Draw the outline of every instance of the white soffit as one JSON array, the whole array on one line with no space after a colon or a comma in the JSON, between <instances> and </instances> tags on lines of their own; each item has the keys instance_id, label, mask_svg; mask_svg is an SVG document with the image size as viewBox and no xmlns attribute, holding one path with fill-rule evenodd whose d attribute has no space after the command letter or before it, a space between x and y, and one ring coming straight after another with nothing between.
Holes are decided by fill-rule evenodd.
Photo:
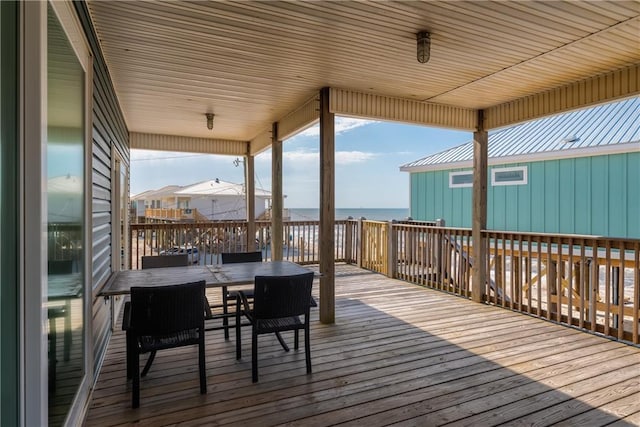
<instances>
[{"instance_id":1,"label":"white soffit","mask_svg":"<svg viewBox=\"0 0 640 427\"><path fill-rule=\"evenodd\" d=\"M640 94L640 64L561 87L491 108L485 111L485 128L493 129L534 119L611 101L626 97L630 94Z\"/></svg>"},{"instance_id":2,"label":"white soffit","mask_svg":"<svg viewBox=\"0 0 640 427\"><path fill-rule=\"evenodd\" d=\"M245 155L248 151L248 142L240 141L188 137L183 136L152 134L130 132L129 139L131 149L141 149L163 151L185 152L211 154L234 155Z\"/></svg>"},{"instance_id":3,"label":"white soffit","mask_svg":"<svg viewBox=\"0 0 640 427\"><path fill-rule=\"evenodd\" d=\"M213 136L221 140L260 141L274 122L281 122L282 135L288 136L309 118L291 117L324 87L336 88L332 94L354 96L331 101L336 114L394 120L468 130L475 127L476 109L487 110L487 128L497 127L550 114L640 93L635 75L640 64L640 2L636 1L276 1L213 1L209 2L103 1L88 0L88 7L130 132L210 138L203 113L212 112L216 115ZM416 61L416 32L431 31L431 58L425 65ZM252 144L252 153L266 147L260 143ZM601 83L614 89L600 89Z\"/></svg>"}]
</instances>

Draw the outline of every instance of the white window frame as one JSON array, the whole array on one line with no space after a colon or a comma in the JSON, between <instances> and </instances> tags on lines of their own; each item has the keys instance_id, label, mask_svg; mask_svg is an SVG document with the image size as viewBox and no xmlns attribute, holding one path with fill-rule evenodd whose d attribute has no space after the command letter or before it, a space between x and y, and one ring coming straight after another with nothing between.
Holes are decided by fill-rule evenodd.
<instances>
[{"instance_id":1,"label":"white window frame","mask_svg":"<svg viewBox=\"0 0 640 427\"><path fill-rule=\"evenodd\" d=\"M456 176L465 175L471 175L472 177L473 178L473 170L467 170L465 171L449 172L449 188L464 188L473 187L473 179L470 183L454 184L452 179Z\"/></svg>"},{"instance_id":2,"label":"white window frame","mask_svg":"<svg viewBox=\"0 0 640 427\"><path fill-rule=\"evenodd\" d=\"M528 184L528 166L516 166L518 167L494 168L491 171L491 185L494 186L525 185ZM515 181L496 181L496 174L503 172L514 172L517 171L523 171L523 179Z\"/></svg>"},{"instance_id":3,"label":"white window frame","mask_svg":"<svg viewBox=\"0 0 640 427\"><path fill-rule=\"evenodd\" d=\"M112 161L111 169L112 195L111 217L112 235L112 272L130 269L128 247L121 248L122 239L129 242L129 237L128 233L129 227L129 209L128 196L130 173L129 167L124 161L124 157L113 144L111 153ZM124 189L125 198L121 198L120 196ZM123 224L124 234L121 230L121 224ZM122 266L122 259L124 259L125 267ZM126 210L122 218L122 209Z\"/></svg>"},{"instance_id":4,"label":"white window frame","mask_svg":"<svg viewBox=\"0 0 640 427\"><path fill-rule=\"evenodd\" d=\"M93 367L94 362L92 332L91 241L91 167L93 62L89 46L71 0L44 2L21 2L21 74L21 163L23 167L21 182L21 206L24 216L21 220L22 245L20 250L23 255L20 277L23 302L21 332L25 338L20 350L23 360L20 375L22 393L20 412L21 425L48 425L48 399L47 312L47 207L46 178L47 110L47 8L50 3L84 71L84 139L85 143L84 206L84 286L83 295L84 336L84 373L64 424L73 425L80 423L86 409L81 403L88 400L94 376Z\"/></svg>"}]
</instances>

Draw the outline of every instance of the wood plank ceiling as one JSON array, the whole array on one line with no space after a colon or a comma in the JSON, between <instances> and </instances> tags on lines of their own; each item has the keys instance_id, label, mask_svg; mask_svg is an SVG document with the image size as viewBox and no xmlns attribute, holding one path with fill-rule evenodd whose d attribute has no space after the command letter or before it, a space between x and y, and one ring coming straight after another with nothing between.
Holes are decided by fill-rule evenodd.
<instances>
[{"instance_id":1,"label":"wood plank ceiling","mask_svg":"<svg viewBox=\"0 0 640 427\"><path fill-rule=\"evenodd\" d=\"M350 91L409 100L414 107L420 102L472 110L499 107L617 70L627 70L613 95L585 97L572 104L573 108L616 96L631 96L640 92L640 1L509 1L505 2L449 1L235 1L205 2L89 1L90 11L130 132L240 141L250 141L269 131L271 124L290 114L327 86ZM431 60L424 65L416 61L416 32L431 31ZM208 111L215 114L213 131L207 130L205 115ZM349 107L336 112L349 114Z\"/></svg>"}]
</instances>

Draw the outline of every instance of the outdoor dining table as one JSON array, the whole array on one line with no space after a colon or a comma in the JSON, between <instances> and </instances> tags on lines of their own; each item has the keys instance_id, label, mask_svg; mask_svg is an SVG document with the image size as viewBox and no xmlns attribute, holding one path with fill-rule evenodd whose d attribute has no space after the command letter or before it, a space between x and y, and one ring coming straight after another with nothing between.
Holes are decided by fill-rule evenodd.
<instances>
[{"instance_id":1,"label":"outdoor dining table","mask_svg":"<svg viewBox=\"0 0 640 427\"><path fill-rule=\"evenodd\" d=\"M125 270L117 272L98 294L106 299L119 296L131 294L131 287L137 286L146 287L170 285L175 285L204 280L207 288L222 288L225 293L226 288L232 286L253 284L256 276L270 276L293 275L308 273L309 269L289 261L270 261L266 262L254 262L217 265L196 265L179 267L156 268L141 270ZM116 325L116 314L113 310L115 304L111 304L112 327ZM312 306L317 306L316 300L312 300Z\"/></svg>"},{"instance_id":2,"label":"outdoor dining table","mask_svg":"<svg viewBox=\"0 0 640 427\"><path fill-rule=\"evenodd\" d=\"M309 269L289 261L272 261L257 263L253 262L218 265L197 265L180 267L157 268L141 270L124 270L116 273L100 292L99 296L108 297L130 294L132 286L150 287L154 286L173 285L204 280L208 288L224 287L253 284L255 276L268 276L291 275L309 273Z\"/></svg>"}]
</instances>

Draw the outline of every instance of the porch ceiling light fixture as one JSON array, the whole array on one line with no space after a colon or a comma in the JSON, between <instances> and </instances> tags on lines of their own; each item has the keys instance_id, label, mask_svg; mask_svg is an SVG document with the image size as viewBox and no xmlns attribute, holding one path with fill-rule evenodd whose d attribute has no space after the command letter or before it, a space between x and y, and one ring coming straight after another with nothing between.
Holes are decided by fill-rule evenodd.
<instances>
[{"instance_id":1,"label":"porch ceiling light fixture","mask_svg":"<svg viewBox=\"0 0 640 427\"><path fill-rule=\"evenodd\" d=\"M417 42L417 59L419 63L427 63L430 58L430 46L431 42L430 37L430 33L426 31L421 31L416 34Z\"/></svg>"},{"instance_id":2,"label":"porch ceiling light fixture","mask_svg":"<svg viewBox=\"0 0 640 427\"><path fill-rule=\"evenodd\" d=\"M207 124L207 128L210 130L214 129L213 128L213 124L214 116L216 116L212 113L206 113Z\"/></svg>"}]
</instances>

